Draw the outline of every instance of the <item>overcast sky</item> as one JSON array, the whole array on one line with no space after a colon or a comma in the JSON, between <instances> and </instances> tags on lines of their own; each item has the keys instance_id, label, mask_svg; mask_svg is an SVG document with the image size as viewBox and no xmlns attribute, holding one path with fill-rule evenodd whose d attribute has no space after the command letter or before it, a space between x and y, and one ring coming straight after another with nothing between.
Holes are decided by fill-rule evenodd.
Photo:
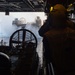
<instances>
[{"instance_id":1,"label":"overcast sky","mask_svg":"<svg viewBox=\"0 0 75 75\"><path fill-rule=\"evenodd\" d=\"M14 12L9 13L9 15L5 15L5 12L0 12L0 37L5 36L5 37L9 37L9 35L13 33L16 29L12 24L12 22L15 18L22 19L20 18L25 18L26 22L26 23L31 22L35 22L35 20L36 16L40 16L40 17L42 21L46 19L46 17L44 13L45 12L16 12L12 13Z\"/></svg>"}]
</instances>

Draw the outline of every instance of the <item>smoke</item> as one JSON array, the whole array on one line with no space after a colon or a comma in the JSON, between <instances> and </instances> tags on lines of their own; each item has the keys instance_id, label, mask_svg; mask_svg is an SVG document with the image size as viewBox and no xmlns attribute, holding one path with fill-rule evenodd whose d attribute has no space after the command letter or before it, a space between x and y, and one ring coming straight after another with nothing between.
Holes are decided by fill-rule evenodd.
<instances>
[{"instance_id":1,"label":"smoke","mask_svg":"<svg viewBox=\"0 0 75 75\"><path fill-rule=\"evenodd\" d=\"M26 22L25 18L21 17L23 18L17 19L19 18L15 18L13 22L12 23L12 24L17 26L21 26L25 24L26 24Z\"/></svg>"},{"instance_id":2,"label":"smoke","mask_svg":"<svg viewBox=\"0 0 75 75\"><path fill-rule=\"evenodd\" d=\"M5 14L1 14L0 12L0 39L7 37L10 39L10 36L17 30L21 28L20 24L21 25L26 25L26 27L24 27L34 33L37 38L41 38L38 33L39 27L32 25L31 24L31 22L35 22L35 18L38 16L40 16L40 19L43 21L45 19L45 15L42 13L36 13L38 12L34 13L33 12L29 13L28 12L26 13L10 13L9 17L8 15L7 17ZM12 22L16 21L15 22L15 23ZM6 41L7 41L7 40L3 40ZM28 24L29 22L30 24ZM13 26L13 24L14 24L14 25ZM17 27L17 25L18 25L18 26ZM8 42L9 42L10 41L8 41Z\"/></svg>"}]
</instances>

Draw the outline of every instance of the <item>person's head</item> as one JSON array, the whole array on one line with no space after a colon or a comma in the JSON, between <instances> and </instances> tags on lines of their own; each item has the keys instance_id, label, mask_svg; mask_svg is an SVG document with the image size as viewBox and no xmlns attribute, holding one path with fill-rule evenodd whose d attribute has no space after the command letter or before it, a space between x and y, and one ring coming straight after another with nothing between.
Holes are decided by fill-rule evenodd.
<instances>
[{"instance_id":1,"label":"person's head","mask_svg":"<svg viewBox=\"0 0 75 75\"><path fill-rule=\"evenodd\" d=\"M66 20L67 16L67 11L65 7L61 4L57 4L53 7L53 11L51 11L51 15L52 14L57 18L60 20Z\"/></svg>"},{"instance_id":2,"label":"person's head","mask_svg":"<svg viewBox=\"0 0 75 75\"><path fill-rule=\"evenodd\" d=\"M65 7L61 4L56 4L55 6L54 4L54 9L60 11L66 12L67 11Z\"/></svg>"},{"instance_id":3,"label":"person's head","mask_svg":"<svg viewBox=\"0 0 75 75\"><path fill-rule=\"evenodd\" d=\"M61 4L56 4L55 6L54 4L53 10L49 13L51 13L53 21L53 25L56 26L57 26L61 27L65 25L67 18L67 11L65 7Z\"/></svg>"}]
</instances>

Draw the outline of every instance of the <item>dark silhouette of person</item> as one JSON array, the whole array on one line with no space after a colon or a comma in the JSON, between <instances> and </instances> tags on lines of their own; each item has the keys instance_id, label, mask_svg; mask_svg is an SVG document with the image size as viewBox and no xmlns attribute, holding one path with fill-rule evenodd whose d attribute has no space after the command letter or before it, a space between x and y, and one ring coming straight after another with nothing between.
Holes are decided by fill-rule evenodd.
<instances>
[{"instance_id":1,"label":"dark silhouette of person","mask_svg":"<svg viewBox=\"0 0 75 75\"><path fill-rule=\"evenodd\" d=\"M47 17L47 18L44 22L44 23L40 28L38 32L41 37L43 37L44 33L48 31L52 26L51 25L51 20L50 7L51 7L50 2L49 4L47 0L46 2L45 9L44 10L45 14Z\"/></svg>"},{"instance_id":2,"label":"dark silhouette of person","mask_svg":"<svg viewBox=\"0 0 75 75\"><path fill-rule=\"evenodd\" d=\"M58 13L55 13L56 10L53 10L52 12L50 11L51 5L49 5L49 3L47 3L48 4L46 8L48 9L44 11L48 11L44 13L47 14L47 18L46 21L44 23L40 28L38 32L41 37L43 37L44 34L54 26L52 26L52 12L54 12L55 14L59 14L60 15L59 12ZM66 7L65 10L64 9L61 9L61 10L64 10L63 12L65 12L64 14L65 14L65 16L66 17L65 20L67 20L68 23L70 24L68 24L68 27L71 27L71 28L75 29L75 23L70 20L69 20L69 18L68 18L68 12L66 11ZM57 8L59 8L58 6ZM56 23L55 21L54 23ZM65 11L66 11L66 12ZM58 15L57 15L58 16ZM62 19L63 19L63 18ZM59 21L59 20L58 20ZM62 20L63 21L63 20Z\"/></svg>"},{"instance_id":3,"label":"dark silhouette of person","mask_svg":"<svg viewBox=\"0 0 75 75\"><path fill-rule=\"evenodd\" d=\"M12 75L11 68L11 62L8 55L2 52L0 52L0 75Z\"/></svg>"},{"instance_id":4,"label":"dark silhouette of person","mask_svg":"<svg viewBox=\"0 0 75 75\"><path fill-rule=\"evenodd\" d=\"M40 28L38 32L41 37L43 37L44 33L51 29L52 28L51 19L52 21L51 16L49 13L47 19L44 23Z\"/></svg>"},{"instance_id":5,"label":"dark silhouette of person","mask_svg":"<svg viewBox=\"0 0 75 75\"><path fill-rule=\"evenodd\" d=\"M44 52L44 56L46 61L47 73L47 75L49 75L50 70L49 67L51 68L52 67L48 66L51 62L52 63L54 70L55 75L75 75L75 30L73 29L74 23L73 23L69 20L65 19L67 18L66 13L67 12L64 6L60 4L56 4L54 7L53 11L51 12L52 24L52 28L45 33L43 37Z\"/></svg>"}]
</instances>

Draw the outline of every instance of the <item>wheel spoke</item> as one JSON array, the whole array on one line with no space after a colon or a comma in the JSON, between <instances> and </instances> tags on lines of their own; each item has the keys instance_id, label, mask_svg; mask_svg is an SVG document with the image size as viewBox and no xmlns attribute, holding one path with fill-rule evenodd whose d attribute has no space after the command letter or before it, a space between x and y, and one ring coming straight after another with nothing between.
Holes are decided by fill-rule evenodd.
<instances>
[{"instance_id":1,"label":"wheel spoke","mask_svg":"<svg viewBox=\"0 0 75 75\"><path fill-rule=\"evenodd\" d=\"M17 43L21 43L23 42L19 41L12 40L12 43L19 44Z\"/></svg>"}]
</instances>

